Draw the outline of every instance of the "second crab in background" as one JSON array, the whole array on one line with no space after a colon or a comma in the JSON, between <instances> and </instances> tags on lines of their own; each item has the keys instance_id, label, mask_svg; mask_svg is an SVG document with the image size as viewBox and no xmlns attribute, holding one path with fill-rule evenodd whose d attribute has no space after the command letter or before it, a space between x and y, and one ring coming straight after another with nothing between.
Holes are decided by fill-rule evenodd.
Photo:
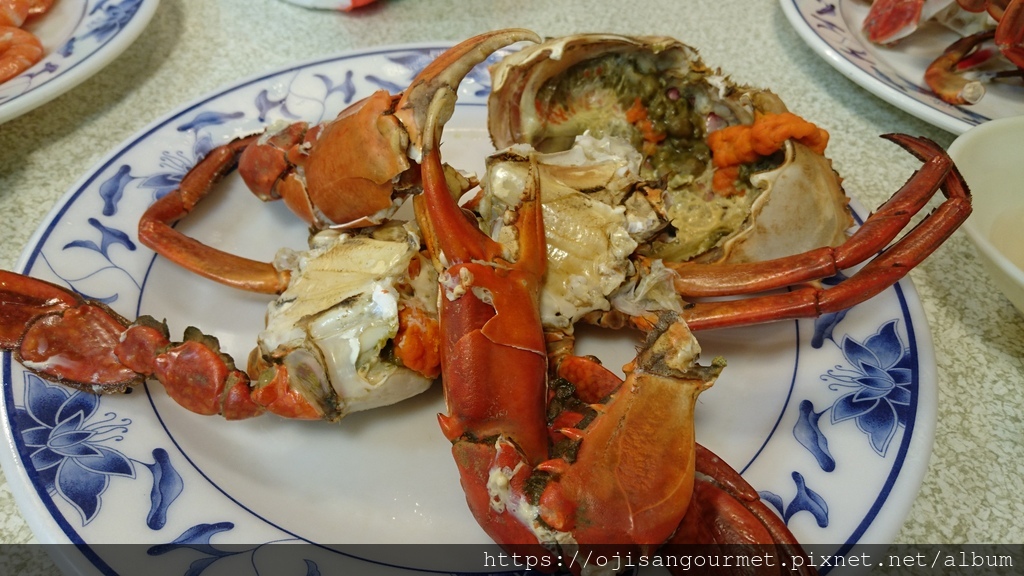
<instances>
[{"instance_id":1,"label":"second crab in background","mask_svg":"<svg viewBox=\"0 0 1024 576\"><path fill-rule=\"evenodd\" d=\"M943 101L956 105L977 103L986 93L985 85L991 81L1002 80L1021 82L1024 72L1024 0L874 0L862 27L869 41L884 45L896 45L927 22L934 22L950 29L962 37L944 50L927 68L924 79L928 85Z\"/></svg>"}]
</instances>

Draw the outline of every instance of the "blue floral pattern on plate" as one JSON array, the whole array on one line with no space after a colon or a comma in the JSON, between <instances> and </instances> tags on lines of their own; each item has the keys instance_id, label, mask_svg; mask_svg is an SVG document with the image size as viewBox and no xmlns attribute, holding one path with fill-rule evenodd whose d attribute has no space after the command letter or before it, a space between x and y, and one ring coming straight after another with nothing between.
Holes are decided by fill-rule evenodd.
<instances>
[{"instance_id":1,"label":"blue floral pattern on plate","mask_svg":"<svg viewBox=\"0 0 1024 576\"><path fill-rule=\"evenodd\" d=\"M182 488L181 480L164 449L155 447L152 455L155 460L152 464L131 459L110 446L128 432L131 421L109 412L96 421L101 396L46 383L32 373L25 373L25 405L15 409L15 421L31 463L48 493L60 496L80 513L83 526L90 523L101 510L101 497L116 477L136 479L135 463L139 463L150 470L153 479L151 495L152 505L147 516L147 526L157 531L165 525L167 509L180 493Z\"/></svg>"},{"instance_id":2,"label":"blue floral pattern on plate","mask_svg":"<svg viewBox=\"0 0 1024 576\"><path fill-rule=\"evenodd\" d=\"M469 515L434 417L441 399L430 393L389 409L350 417L339 426L288 422L270 417L234 424L184 413L155 386L117 397L90 397L44 384L3 355L5 430L25 473L8 475L11 483L22 483L46 511L50 538L73 542L101 571L118 572L117 559L107 558L94 544L125 540L148 544L148 557L181 563L181 573L232 573L241 561L250 572L263 561L262 547L276 542L436 542L440 536L458 542L488 542ZM702 409L765 422L754 435L727 436L728 426L698 420L698 438L740 468L804 541L853 546L869 526L893 531L901 520L883 519L896 477L923 474L923 470L905 471L903 456L911 444L931 441L912 434L915 423L932 417L920 401L921 351L914 335L926 328L908 282L843 315L772 326L768 331L781 350L755 369L767 402L732 391L745 365L756 361L766 333L729 332L729 367L713 391L702 396ZM191 166L217 145L277 121L323 121L370 92L406 85L419 69L443 50L443 46L413 46L365 51L297 65L224 89L148 128L113 154L62 201L62 208L25 253L20 269L108 303L125 315L164 314L172 322L193 322L219 336L231 355L243 358L261 322L266 303L188 276L139 246L135 230L140 215L154 200L174 189ZM195 230L235 249L305 240L305 228L279 208L262 206L231 180ZM447 161L471 170L489 143L483 125L490 80L482 65L460 86L458 107L444 139ZM381 570L457 573L475 570L444 566L394 566L385 559L338 555L295 559L311 574L333 563L373 562ZM832 455L828 440L851 435L870 439ZM822 430L819 412L803 408L804 402L832 406L832 427ZM910 391L909 402L886 422L876 407L909 400L895 389ZM863 468L858 489L848 490L848 462ZM145 499L130 496L142 482L151 487ZM890 347L896 333L905 362ZM820 464L823 453L835 463L830 471ZM775 434L788 428L800 434Z\"/></svg>"},{"instance_id":3,"label":"blue floral pattern on plate","mask_svg":"<svg viewBox=\"0 0 1024 576\"><path fill-rule=\"evenodd\" d=\"M829 390L846 391L825 410L816 413L812 401L805 399L799 402L799 413L793 429L793 437L814 456L821 470L832 473L836 468L836 460L829 451L827 438L821 429L820 418L826 411L831 411L830 423L834 425L850 420L854 421L858 430L865 435L872 450L881 458L885 458L893 439L915 416L917 382L914 376L917 362L912 350L905 346L897 330L897 320L890 320L862 342L847 334L836 344L832 334L843 315L829 315L815 321L816 332L811 345L819 348L826 341L839 346L849 366L840 364L820 377L829 384ZM810 512L822 528L828 524L828 505L822 497L808 487L802 475L794 470L793 477L797 489L795 498L787 505L779 495L769 491L761 491L762 497L776 508L787 523L795 512L803 510Z\"/></svg>"}]
</instances>

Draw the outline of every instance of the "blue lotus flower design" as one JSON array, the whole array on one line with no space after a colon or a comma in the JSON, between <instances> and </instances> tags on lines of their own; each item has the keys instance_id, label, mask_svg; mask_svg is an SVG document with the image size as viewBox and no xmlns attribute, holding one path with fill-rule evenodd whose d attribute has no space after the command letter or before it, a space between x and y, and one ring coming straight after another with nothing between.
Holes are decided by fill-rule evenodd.
<instances>
[{"instance_id":1,"label":"blue lotus flower design","mask_svg":"<svg viewBox=\"0 0 1024 576\"><path fill-rule=\"evenodd\" d=\"M148 469L152 477L151 504L145 524L155 531L166 526L168 510L183 490L184 484L180 475L175 469L167 451L159 447L152 450L153 463L132 459L105 444L122 440L132 421L107 412L98 420L92 421L98 415L101 396L49 384L35 374L25 373L24 406L15 408L13 431L21 436L24 446L25 458L38 474L41 485L52 495L59 496L77 509L85 526L98 515L102 506L101 497L109 486L112 477L136 478L136 463Z\"/></svg>"},{"instance_id":2,"label":"blue lotus flower design","mask_svg":"<svg viewBox=\"0 0 1024 576\"><path fill-rule=\"evenodd\" d=\"M913 416L913 404L916 391L913 375L916 364L916 358L900 337L895 319L882 325L877 332L861 342L847 335L837 343L850 366L838 366L821 377L831 389L846 392L829 407L817 412L810 400L801 400L799 417L793 429L793 433L798 442L814 455L823 471L832 472L837 464L829 450L828 441L820 426L821 415L831 411L829 422L834 424L852 420L868 438L870 446L880 456L885 457L890 444L900 428L905 427ZM829 334L822 342L833 339Z\"/></svg>"},{"instance_id":3,"label":"blue lotus flower design","mask_svg":"<svg viewBox=\"0 0 1024 576\"><path fill-rule=\"evenodd\" d=\"M102 444L107 441L120 439L130 423L127 419L116 420L116 415L107 414L104 420L91 422L99 408L99 396L48 384L35 375L26 374L25 406L16 409L17 424L30 461L49 493L59 495L78 510L85 525L95 517L101 506L101 496L109 485L111 476L136 477L133 462L119 452Z\"/></svg>"},{"instance_id":4,"label":"blue lotus flower design","mask_svg":"<svg viewBox=\"0 0 1024 576\"><path fill-rule=\"evenodd\" d=\"M899 429L906 426L913 416L916 383L913 376L917 360L909 347L905 346L897 329L897 319L886 322L872 335L860 342L846 334L838 343L833 336L834 327L843 319L841 315L817 322L813 343L816 349L826 342L832 342L839 347L848 364L837 366L820 377L832 390L844 393L829 406L818 412L810 400L804 399L799 404L799 414L793 428L794 439L815 457L818 465L825 473L836 470L836 459L831 453L828 440L821 427L821 417L827 412L831 413L829 421L833 425L852 420L866 436L873 451L884 458ZM761 497L777 509L787 522L795 511L806 510L812 512L822 528L828 524L828 506L824 499L806 487L802 476L794 470L793 476L798 488L797 498L787 507L781 497L769 491L761 491Z\"/></svg>"},{"instance_id":5,"label":"blue lotus flower design","mask_svg":"<svg viewBox=\"0 0 1024 576\"><path fill-rule=\"evenodd\" d=\"M831 418L832 424L854 419L858 428L868 436L871 446L876 453L884 456L899 427L905 426L912 415L910 411L913 397L913 369L914 359L899 337L895 319L883 325L875 334L860 342L848 336L844 337L840 347L851 366L829 371L823 378L831 382L830 388L851 390L833 403Z\"/></svg>"}]
</instances>

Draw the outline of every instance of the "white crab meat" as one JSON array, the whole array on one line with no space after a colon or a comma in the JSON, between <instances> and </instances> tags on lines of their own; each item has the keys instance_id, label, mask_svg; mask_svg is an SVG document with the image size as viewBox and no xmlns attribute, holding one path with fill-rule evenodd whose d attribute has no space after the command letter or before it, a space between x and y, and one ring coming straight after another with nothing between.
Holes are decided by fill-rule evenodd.
<instances>
[{"instance_id":1,"label":"white crab meat","mask_svg":"<svg viewBox=\"0 0 1024 576\"><path fill-rule=\"evenodd\" d=\"M489 158L486 174L482 183L486 192L481 199L481 212L485 221L493 223L493 236L507 245L512 243L501 237L511 228L502 226L504 212L518 206L529 174L531 154L536 158L540 173L544 224L547 244L548 267L541 299L541 320L547 328L568 329L586 313L611 308L607 297L634 271L628 258L638 245L629 233L630 221L624 206L607 203L580 190L596 190L614 196L622 193L637 181L640 156L626 142L619 139L596 139L583 135L569 151L541 155L527 146L517 146Z\"/></svg>"},{"instance_id":2,"label":"white crab meat","mask_svg":"<svg viewBox=\"0 0 1024 576\"><path fill-rule=\"evenodd\" d=\"M411 259L419 257L419 239L414 230L396 226L387 226L387 232L374 235L349 235L327 230L314 236L311 250L279 254L278 265L291 270L292 278L286 291L268 306L266 327L258 337L258 349L264 358L285 363L294 384L303 386L308 399L312 394L325 408L325 413L339 418L349 413L392 404L425 391L433 381L387 357L386 348L399 329L398 314L404 291L399 284L418 284L422 290L415 304L428 308L436 306L436 277L408 279ZM422 266L425 275L433 274L430 266Z\"/></svg>"}]
</instances>

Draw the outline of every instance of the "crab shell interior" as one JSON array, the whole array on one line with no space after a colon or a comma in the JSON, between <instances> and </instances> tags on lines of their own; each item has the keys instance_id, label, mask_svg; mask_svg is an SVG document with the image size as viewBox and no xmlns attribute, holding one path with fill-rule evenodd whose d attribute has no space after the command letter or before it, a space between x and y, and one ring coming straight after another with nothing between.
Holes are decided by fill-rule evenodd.
<instances>
[{"instance_id":1,"label":"crab shell interior","mask_svg":"<svg viewBox=\"0 0 1024 576\"><path fill-rule=\"evenodd\" d=\"M736 84L718 71L707 69L695 49L668 37L631 37L603 34L585 34L547 40L510 55L491 68L493 90L488 104L488 127L495 146L501 149L517 144L527 144L547 153L570 147L572 137L588 130L601 130L613 124L623 125L630 97L626 95L615 104L595 92L623 91L619 73L609 68L622 61L650 76L644 82L659 82L664 91L685 82L697 120L687 125L696 139L694 148L701 148L708 132L725 126L752 123L756 112L775 113L786 111L784 103L773 93ZM744 206L748 212L724 233L718 230L701 251L685 258L709 263L756 261L792 255L823 246L835 246L843 243L853 222L847 198L829 159L789 140L776 161L749 174L750 193L756 196ZM612 108L603 117L584 110L581 117L566 123L563 109L552 115L550 102L571 98L589 108L596 100ZM579 84L564 79L587 65L599 72L601 86L596 89L592 74ZM696 154L706 175L696 184L705 188L710 198L711 155ZM590 93L562 95L555 93L566 86ZM594 67L599 58L608 64ZM568 106L572 114L577 106Z\"/></svg>"}]
</instances>

